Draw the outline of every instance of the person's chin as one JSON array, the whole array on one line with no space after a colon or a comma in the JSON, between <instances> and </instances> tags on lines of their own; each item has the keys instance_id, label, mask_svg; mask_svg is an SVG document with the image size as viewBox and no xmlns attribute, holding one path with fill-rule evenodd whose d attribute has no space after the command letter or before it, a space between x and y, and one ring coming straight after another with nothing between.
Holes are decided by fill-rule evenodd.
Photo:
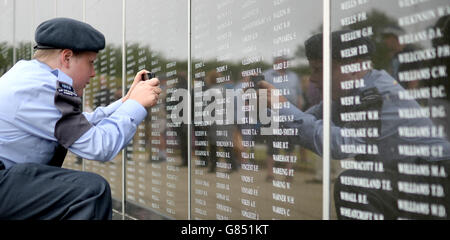
<instances>
[{"instance_id":1,"label":"person's chin","mask_svg":"<svg viewBox=\"0 0 450 240\"><path fill-rule=\"evenodd\" d=\"M83 92L83 90L79 90L77 91L76 89L76 93L78 97L82 97L83 95L84 90Z\"/></svg>"}]
</instances>

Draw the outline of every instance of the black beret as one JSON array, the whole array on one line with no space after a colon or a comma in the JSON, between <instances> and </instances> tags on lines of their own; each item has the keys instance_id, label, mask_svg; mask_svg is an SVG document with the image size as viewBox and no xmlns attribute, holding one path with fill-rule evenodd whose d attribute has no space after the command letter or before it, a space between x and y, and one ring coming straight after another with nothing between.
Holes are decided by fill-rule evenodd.
<instances>
[{"instance_id":1,"label":"black beret","mask_svg":"<svg viewBox=\"0 0 450 240\"><path fill-rule=\"evenodd\" d=\"M331 55L332 59L337 60L351 60L357 58L367 58L371 56L375 50L375 46L373 42L370 38L361 36L353 40L349 41L343 41L342 35L346 34L350 34L355 31L351 30L339 30L331 33ZM308 60L319 60L323 58L323 33L315 34L304 42L306 55ZM343 57L341 51L344 50L359 46L362 45L367 45L367 53L362 54L358 54L351 57Z\"/></svg>"},{"instance_id":2,"label":"black beret","mask_svg":"<svg viewBox=\"0 0 450 240\"><path fill-rule=\"evenodd\" d=\"M34 49L69 49L80 52L85 51L90 51L97 52L105 48L105 38L103 34L88 24L83 22L68 18L55 18L42 22L37 28L35 34L35 40L37 44Z\"/></svg>"}]
</instances>

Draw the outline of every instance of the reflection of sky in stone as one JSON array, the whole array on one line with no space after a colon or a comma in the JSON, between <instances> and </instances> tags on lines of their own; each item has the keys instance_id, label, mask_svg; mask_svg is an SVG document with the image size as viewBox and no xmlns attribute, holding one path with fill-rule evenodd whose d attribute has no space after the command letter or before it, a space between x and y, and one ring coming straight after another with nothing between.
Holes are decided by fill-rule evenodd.
<instances>
[{"instance_id":1,"label":"reflection of sky in stone","mask_svg":"<svg viewBox=\"0 0 450 240\"><path fill-rule=\"evenodd\" d=\"M214 1L197 0L192 2L192 42L194 59L198 54L205 60L218 58L217 53L221 49L221 45L217 46L219 41L222 44L227 44L222 40L221 36L229 30L231 37L228 41L229 45L225 54L229 54L231 60L240 62L245 57L247 48L256 49L250 54L261 57L267 62L271 62L273 57L273 51L281 49L290 49L288 56L293 57L298 46L302 46L304 41L314 32L321 27L322 19L322 1L311 0L305 1L282 0L258 1L254 0L244 1L230 0L218 2ZM279 44L274 43L278 37L289 35L295 36L293 40ZM274 26L289 22L289 26L276 31Z\"/></svg>"},{"instance_id":2,"label":"reflection of sky in stone","mask_svg":"<svg viewBox=\"0 0 450 240\"><path fill-rule=\"evenodd\" d=\"M142 45L147 45L164 56L170 58L187 59L187 43L188 31L187 20L188 14L187 1L181 0L166 1L162 0L126 0L127 27L127 42L138 42ZM202 1L192 1L192 20L193 44L195 44L195 30L197 26L208 24L210 37L202 43L205 49L211 49L209 58L216 59L214 48L217 48L217 38L222 32L218 27L223 19L217 15L228 11L232 23L230 30L232 34L229 51L233 59L240 61L242 48L242 39L246 37L249 31L242 31L242 25L258 18L266 18L266 23L259 27L251 29L259 32L259 39L254 44L267 61L272 59L273 42L274 35L273 26L277 20L272 21L274 10L274 0L254 1ZM86 21L104 33L108 44L120 45L122 41L121 31L122 17L122 0L86 0ZM321 1L309 0L306 4L305 1L281 0L279 10L288 5L292 12L289 16L292 31L296 32L296 39L288 47L295 51L297 45L301 45L309 35L320 27L322 19ZM29 39L33 36L30 32L31 24L29 18L32 4L24 0L18 0L16 8L21 10L18 22L17 39ZM81 8L82 1L57 1L57 17L65 17L82 18L82 14L76 14L77 10ZM44 12L37 17L35 21L42 21L55 15L54 0L46 0L39 4L39 10L44 7ZM243 20L242 17L256 12L255 18L250 17ZM242 8L243 4L254 3L252 7ZM201 22L196 21L201 16Z\"/></svg>"},{"instance_id":3,"label":"reflection of sky in stone","mask_svg":"<svg viewBox=\"0 0 450 240\"><path fill-rule=\"evenodd\" d=\"M249 0L245 1L231 0L221 1L199 0L192 0L192 42L193 46L200 41L202 48L207 50L204 55L208 59L216 59L217 38L225 31L230 31L232 36L228 50L234 60L241 60L243 40L251 31L258 32L258 38L253 44L261 56L266 60L272 59L272 51L278 47L273 44L274 37L280 34L273 30L274 25L288 19L290 23L290 31L296 32L296 39L285 45L293 51L307 39L313 32L317 32L322 23L322 1L312 0L303 1L285 0ZM181 59L187 59L187 0L126 0L127 27L127 41L149 46L166 57ZM55 16L55 10L58 17L70 17L82 20L82 0L66 0L62 1L48 0L16 0L16 9L20 9L16 14L16 41L26 41L34 38L34 30L39 23L47 19ZM105 34L107 43L121 46L122 38L122 0L86 0L86 21ZM406 15L410 12L418 12L447 4L448 0L429 0L424 3L406 8L399 8L399 1L385 0L368 0L368 4L364 8L376 8L395 18ZM345 1L332 1L332 29L339 27L339 19L350 15L363 7L356 8L346 11L340 10L340 3ZM12 0L0 0L2 19L12 19ZM6 33L12 23L2 20L1 27L0 39L11 39L11 34ZM429 21L406 27L409 32L431 26L436 21ZM291 13L280 20L273 17L277 10L281 10L289 6ZM267 21L260 26L243 31L244 26L257 19ZM233 23L226 29L218 29L225 19L229 20ZM195 37L205 35L209 35L205 40Z\"/></svg>"},{"instance_id":4,"label":"reflection of sky in stone","mask_svg":"<svg viewBox=\"0 0 450 240\"><path fill-rule=\"evenodd\" d=\"M55 0L35 0L31 1L32 2L33 10L31 29L32 29L32 33L31 37L34 46L34 32L38 25L44 21L56 17L55 6Z\"/></svg>"},{"instance_id":5,"label":"reflection of sky in stone","mask_svg":"<svg viewBox=\"0 0 450 240\"><path fill-rule=\"evenodd\" d=\"M81 0L63 0L65 1L57 0L15 0L16 4L16 32L15 37L17 42L28 41L34 41L34 35L36 27L42 22L55 17L68 17L82 20L83 11L82 7L83 7ZM2 30L0 34L0 40L9 38L9 41L12 41L13 7L13 0L0 0L0 14L2 20L0 23L0 29Z\"/></svg>"},{"instance_id":6,"label":"reflection of sky in stone","mask_svg":"<svg viewBox=\"0 0 450 240\"><path fill-rule=\"evenodd\" d=\"M57 16L60 17L66 17L73 18L79 20L83 20L83 6L82 1L78 0L55 0L57 4Z\"/></svg>"},{"instance_id":7,"label":"reflection of sky in stone","mask_svg":"<svg viewBox=\"0 0 450 240\"><path fill-rule=\"evenodd\" d=\"M37 26L42 22L55 17L56 16L55 11L55 0L34 0L28 2L32 2L34 1L33 5L34 7L33 19L33 24L32 29L36 29Z\"/></svg>"},{"instance_id":8,"label":"reflection of sky in stone","mask_svg":"<svg viewBox=\"0 0 450 240\"><path fill-rule=\"evenodd\" d=\"M13 40L12 36L13 32L12 23L13 25L12 17L13 19L13 6L12 1L2 0L0 2L0 42L9 42L9 44L11 44Z\"/></svg>"},{"instance_id":9,"label":"reflection of sky in stone","mask_svg":"<svg viewBox=\"0 0 450 240\"><path fill-rule=\"evenodd\" d=\"M98 0L92 1L86 0L86 22L104 34L106 40L106 44L112 44L116 46L121 46L122 42L122 0ZM80 0L80 4L82 3Z\"/></svg>"},{"instance_id":10,"label":"reflection of sky in stone","mask_svg":"<svg viewBox=\"0 0 450 240\"><path fill-rule=\"evenodd\" d=\"M169 59L187 59L188 43L187 39L188 35L187 1L181 0L173 0L169 1L163 0L130 0L126 2L126 41L129 43L138 43L142 46L150 46L151 50L156 52Z\"/></svg>"},{"instance_id":11,"label":"reflection of sky in stone","mask_svg":"<svg viewBox=\"0 0 450 240\"><path fill-rule=\"evenodd\" d=\"M32 5L31 5L29 0L16 0L16 11L15 15L16 19L15 34L15 39L17 42L24 41L29 41L33 38L34 40L34 34L32 34L31 22L30 17L32 13ZM20 11L17 10L20 9Z\"/></svg>"},{"instance_id":12,"label":"reflection of sky in stone","mask_svg":"<svg viewBox=\"0 0 450 240\"><path fill-rule=\"evenodd\" d=\"M274 12L274 0L256 1L253 7L243 7L243 5L253 2L233 1L213 1L203 0L192 2L192 42L193 46L201 41L202 50L206 50L204 58L209 59L215 59L217 54L218 42L217 38L230 30L232 37L228 41L230 45L228 51L232 60L239 61L244 57L241 55L243 40L253 29L259 33L258 40L254 41L255 47L265 59L271 61L274 47L272 43L275 35L272 26L282 20L272 20ZM162 53L165 57L170 56L179 59L187 59L187 51L187 37L187 2L183 0L169 1L156 0L152 1L136 0L127 2L126 10L127 18L127 42L138 42L143 45L150 45L152 49ZM298 45L302 44L309 35L321 26L322 17L321 12L321 1L311 0L306 4L302 1L284 0L276 10L281 10L289 6L291 13L287 17L291 24L290 30L296 32L296 39L285 47L291 48L293 53ZM247 31L243 30L243 25L259 18L266 22L262 25ZM229 27L222 27L225 20L232 22ZM200 41L197 36L207 36ZM147 20L148 24L141 24Z\"/></svg>"}]
</instances>

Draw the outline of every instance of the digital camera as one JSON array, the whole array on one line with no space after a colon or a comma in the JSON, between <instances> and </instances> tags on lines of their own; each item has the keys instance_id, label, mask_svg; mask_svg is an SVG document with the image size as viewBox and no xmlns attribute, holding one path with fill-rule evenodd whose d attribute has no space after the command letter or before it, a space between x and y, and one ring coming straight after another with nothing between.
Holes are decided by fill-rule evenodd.
<instances>
[{"instance_id":1,"label":"digital camera","mask_svg":"<svg viewBox=\"0 0 450 240\"><path fill-rule=\"evenodd\" d=\"M156 74L152 72L149 72L145 74L140 75L142 76L142 80L149 80L156 77Z\"/></svg>"}]
</instances>

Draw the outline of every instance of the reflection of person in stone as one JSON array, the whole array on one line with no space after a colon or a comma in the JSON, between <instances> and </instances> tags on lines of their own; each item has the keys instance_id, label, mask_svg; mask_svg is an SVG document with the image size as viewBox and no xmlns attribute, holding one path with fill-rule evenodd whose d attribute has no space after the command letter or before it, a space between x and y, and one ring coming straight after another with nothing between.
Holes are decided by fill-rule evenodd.
<instances>
[{"instance_id":1,"label":"reflection of person in stone","mask_svg":"<svg viewBox=\"0 0 450 240\"><path fill-rule=\"evenodd\" d=\"M299 76L294 72L287 69L289 65L289 60L285 57L278 57L274 59L273 68L266 70L263 74L266 81L274 85L277 89L281 89L290 103L294 104L297 108L302 109L304 101L303 96L303 92ZM267 153L268 157L267 162L267 175L266 180L271 182L274 177L273 169L274 163L273 156L280 153L280 148L273 148L273 142L278 141L287 142L289 146L285 153L293 156L295 148L295 142L293 142L289 136L271 136L267 142ZM286 166L289 170L293 168L292 163L287 163ZM292 177L290 176L285 177L288 181L292 181ZM305 157L304 153L301 157L303 161Z\"/></svg>"},{"instance_id":2,"label":"reflection of person in stone","mask_svg":"<svg viewBox=\"0 0 450 240\"><path fill-rule=\"evenodd\" d=\"M214 120L208 128L208 137L207 135L209 150L209 168L208 172L216 172L216 166L219 159L216 153L221 151L225 152L229 152L230 156L224 159L230 166L229 172L237 170L237 158L239 154L239 148L222 147L221 150L217 143L218 141L225 142L233 142L233 133L235 132L236 126L225 122L219 121L219 123ZM215 70L212 70L207 72L205 79L205 84L207 89L203 96L210 100L205 102L206 105L219 101L218 97L222 98L226 100L225 89L225 85L216 84L216 80L223 75ZM211 113L211 116L216 116L213 119L224 119L224 114L222 110L226 108L226 101L223 103L218 105L214 112Z\"/></svg>"},{"instance_id":3,"label":"reflection of person in stone","mask_svg":"<svg viewBox=\"0 0 450 240\"><path fill-rule=\"evenodd\" d=\"M398 59L398 54L404 51L408 47L400 43L398 36L406 33L405 32L402 28L401 28L395 25L391 26L388 26L383 29L382 34L382 40L388 51L388 56L389 56L391 60L389 68L388 67L387 72L391 74L394 78L398 80L398 75L400 64L399 57Z\"/></svg>"},{"instance_id":4,"label":"reflection of person in stone","mask_svg":"<svg viewBox=\"0 0 450 240\"><path fill-rule=\"evenodd\" d=\"M349 175L353 180L370 179L389 179L383 185L376 189L348 184L338 180L335 186L335 201L338 217L342 217L341 206L347 204L345 209L358 208L340 199L340 195L345 189L350 194L359 194L364 196L365 211L384 214L382 218L397 218L397 186L393 179L398 176L397 162L406 162L446 163L450 158L450 145L439 131L434 135L411 136L411 132L421 128L428 132L439 128L426 116L416 115L421 106L414 100L400 99L400 92L405 90L388 74L382 70L371 69L370 54L373 49L370 39L362 37L350 42L341 42L341 36L349 31L340 31L332 33L332 85L332 117L330 146L333 159L346 159L353 158L367 167L365 171L355 171L359 168L349 168L340 175L339 180L346 179ZM287 109L280 109L279 115L293 115L294 121L287 124L290 127L295 127L299 129L299 134L296 140L304 146L321 155L323 139L322 102L304 112L292 106ZM305 43L306 52L312 72L311 80L322 89L322 34L317 34L308 39ZM264 81L259 83L259 88L275 89L271 84ZM344 50L350 50L355 46L359 54L351 56ZM448 188L447 179L443 178L441 183ZM288 101L284 97L280 97L279 102Z\"/></svg>"},{"instance_id":5,"label":"reflection of person in stone","mask_svg":"<svg viewBox=\"0 0 450 240\"><path fill-rule=\"evenodd\" d=\"M385 70L395 79L406 89L414 88L418 88L420 84L419 80L405 82L399 81L399 72L412 69L416 69L420 68L421 62L410 63L408 64L403 63L400 59L401 54L416 50L417 48L410 44L402 44L399 39L399 36L405 34L405 31L397 25L386 26L382 31L382 38L383 44L388 50L387 54L390 59L390 63L388 69Z\"/></svg>"}]
</instances>

